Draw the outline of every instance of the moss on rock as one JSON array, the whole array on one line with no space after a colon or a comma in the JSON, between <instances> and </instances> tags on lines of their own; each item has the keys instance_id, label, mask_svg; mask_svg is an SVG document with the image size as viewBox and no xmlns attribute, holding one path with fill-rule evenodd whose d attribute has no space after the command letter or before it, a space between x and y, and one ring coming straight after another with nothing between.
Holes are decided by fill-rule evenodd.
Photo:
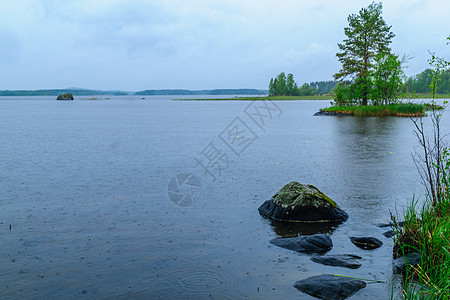
<instances>
[{"instance_id":1,"label":"moss on rock","mask_svg":"<svg viewBox=\"0 0 450 300\"><path fill-rule=\"evenodd\" d=\"M324 202L334 208L338 208L337 204L334 201L313 185L304 185L299 183L295 181L292 181L277 192L271 199L274 203L279 205L285 208L291 206L297 207L300 206L309 206L320 207L324 205Z\"/></svg>"}]
</instances>

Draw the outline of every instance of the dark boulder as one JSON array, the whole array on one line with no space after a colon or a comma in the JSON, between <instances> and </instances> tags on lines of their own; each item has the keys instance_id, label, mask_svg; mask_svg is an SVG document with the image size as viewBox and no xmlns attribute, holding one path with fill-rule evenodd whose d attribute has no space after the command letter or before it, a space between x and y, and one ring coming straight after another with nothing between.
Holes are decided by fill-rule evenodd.
<instances>
[{"instance_id":1,"label":"dark boulder","mask_svg":"<svg viewBox=\"0 0 450 300\"><path fill-rule=\"evenodd\" d=\"M394 232L393 230L389 230L385 232L382 234L386 237L390 238L394 236Z\"/></svg>"},{"instance_id":2,"label":"dark boulder","mask_svg":"<svg viewBox=\"0 0 450 300\"><path fill-rule=\"evenodd\" d=\"M310 185L304 185L294 181L282 187L270 200L265 201L258 209L261 215L274 220L294 222L342 222L348 219L347 213L340 208L335 202L314 186Z\"/></svg>"},{"instance_id":3,"label":"dark boulder","mask_svg":"<svg viewBox=\"0 0 450 300\"><path fill-rule=\"evenodd\" d=\"M360 280L343 277L338 276L329 274L325 274L323 275L315 276L302 280L295 282L294 287L298 289L303 292L315 297L322 299L331 300L341 300L347 298L366 286L365 282Z\"/></svg>"},{"instance_id":4,"label":"dark boulder","mask_svg":"<svg viewBox=\"0 0 450 300\"><path fill-rule=\"evenodd\" d=\"M362 264L358 261L362 259L363 258L358 256L349 254L340 254L336 255L330 255L318 256L314 256L310 258L313 262L319 263L324 265L342 267L353 269L358 269Z\"/></svg>"},{"instance_id":5,"label":"dark boulder","mask_svg":"<svg viewBox=\"0 0 450 300\"><path fill-rule=\"evenodd\" d=\"M351 242L357 246L358 247L367 250L375 249L380 247L384 244L381 241L376 238L370 237L350 237Z\"/></svg>"},{"instance_id":6,"label":"dark boulder","mask_svg":"<svg viewBox=\"0 0 450 300\"><path fill-rule=\"evenodd\" d=\"M421 254L418 252L413 252L398 258L394 260L394 264L396 268L399 272L404 273L406 272L406 267L407 265L412 266L416 266L420 264L421 262Z\"/></svg>"},{"instance_id":7,"label":"dark boulder","mask_svg":"<svg viewBox=\"0 0 450 300\"><path fill-rule=\"evenodd\" d=\"M329 236L322 234L314 234L314 235L294 237L292 238L277 238L270 241L270 243L283 248L299 252L312 253L323 253L329 251L333 246L332 240Z\"/></svg>"},{"instance_id":8,"label":"dark boulder","mask_svg":"<svg viewBox=\"0 0 450 300\"><path fill-rule=\"evenodd\" d=\"M72 94L70 93L65 93L57 96L57 100L74 100L74 98Z\"/></svg>"}]
</instances>

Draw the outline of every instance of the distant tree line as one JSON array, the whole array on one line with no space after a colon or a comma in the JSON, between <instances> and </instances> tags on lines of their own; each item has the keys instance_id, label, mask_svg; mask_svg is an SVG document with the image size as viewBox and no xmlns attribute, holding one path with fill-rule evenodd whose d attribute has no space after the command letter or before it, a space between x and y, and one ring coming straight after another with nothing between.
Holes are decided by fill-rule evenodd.
<instances>
[{"instance_id":1,"label":"distant tree line","mask_svg":"<svg viewBox=\"0 0 450 300\"><path fill-rule=\"evenodd\" d=\"M282 72L274 78L271 78L269 85L269 96L309 96L313 95L326 94L330 92L336 86L337 82L333 81L323 81L311 82L310 84L304 83L301 87L295 82L294 77L290 72L287 76L284 72Z\"/></svg>"},{"instance_id":2,"label":"distant tree line","mask_svg":"<svg viewBox=\"0 0 450 300\"><path fill-rule=\"evenodd\" d=\"M407 79L405 85L406 91L410 93L427 93L430 91L430 87L432 79L432 70L428 68L420 73ZM445 70L441 75L439 84L437 86L437 94L450 94L450 70Z\"/></svg>"},{"instance_id":3,"label":"distant tree line","mask_svg":"<svg viewBox=\"0 0 450 300\"><path fill-rule=\"evenodd\" d=\"M315 89L317 95L318 94L320 95L325 94L330 94L336 86L338 82L330 80L331 81L318 81L309 83L309 86Z\"/></svg>"},{"instance_id":4,"label":"distant tree line","mask_svg":"<svg viewBox=\"0 0 450 300\"><path fill-rule=\"evenodd\" d=\"M164 89L160 90L147 90L136 92L135 95L266 95L267 91L263 90L251 89L224 89L202 90L194 90L172 89Z\"/></svg>"}]
</instances>

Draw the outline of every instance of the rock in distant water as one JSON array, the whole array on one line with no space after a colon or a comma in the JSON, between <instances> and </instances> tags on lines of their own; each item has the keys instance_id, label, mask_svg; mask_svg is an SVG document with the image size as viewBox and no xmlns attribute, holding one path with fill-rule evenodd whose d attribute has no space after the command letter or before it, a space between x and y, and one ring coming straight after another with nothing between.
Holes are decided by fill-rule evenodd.
<instances>
[{"instance_id":1,"label":"rock in distant water","mask_svg":"<svg viewBox=\"0 0 450 300\"><path fill-rule=\"evenodd\" d=\"M353 269L357 269L361 267L361 263L358 261L363 258L355 255L347 254L339 254L337 255L330 255L318 256L314 256L310 258L313 262L319 263L325 265L343 267Z\"/></svg>"},{"instance_id":2,"label":"rock in distant water","mask_svg":"<svg viewBox=\"0 0 450 300\"><path fill-rule=\"evenodd\" d=\"M294 237L295 238L277 238L270 241L270 243L283 248L299 252L312 253L323 253L330 250L333 246L331 238L329 236L322 234L314 234L314 235Z\"/></svg>"},{"instance_id":3,"label":"rock in distant water","mask_svg":"<svg viewBox=\"0 0 450 300\"><path fill-rule=\"evenodd\" d=\"M65 93L57 96L57 100L74 100L74 98L72 94L70 93Z\"/></svg>"},{"instance_id":4,"label":"rock in distant water","mask_svg":"<svg viewBox=\"0 0 450 300\"><path fill-rule=\"evenodd\" d=\"M347 298L358 291L366 286L365 282L360 280L342 277L334 275L328 274L323 275L315 276L302 280L295 282L294 287L305 293L317 298L329 300L342 300Z\"/></svg>"},{"instance_id":5,"label":"rock in distant water","mask_svg":"<svg viewBox=\"0 0 450 300\"><path fill-rule=\"evenodd\" d=\"M355 244L357 247L367 250L375 249L380 247L384 244L381 241L376 238L370 237L350 237L350 239L354 245Z\"/></svg>"},{"instance_id":6,"label":"rock in distant water","mask_svg":"<svg viewBox=\"0 0 450 300\"><path fill-rule=\"evenodd\" d=\"M260 214L273 220L295 222L342 222L348 219L347 213L340 208L335 202L314 186L310 185L304 185L294 181L282 187L270 200L265 201L258 209Z\"/></svg>"},{"instance_id":7,"label":"rock in distant water","mask_svg":"<svg viewBox=\"0 0 450 300\"><path fill-rule=\"evenodd\" d=\"M351 112L347 113L338 112L330 111L319 111L314 114L314 116L351 116L352 114Z\"/></svg>"}]
</instances>

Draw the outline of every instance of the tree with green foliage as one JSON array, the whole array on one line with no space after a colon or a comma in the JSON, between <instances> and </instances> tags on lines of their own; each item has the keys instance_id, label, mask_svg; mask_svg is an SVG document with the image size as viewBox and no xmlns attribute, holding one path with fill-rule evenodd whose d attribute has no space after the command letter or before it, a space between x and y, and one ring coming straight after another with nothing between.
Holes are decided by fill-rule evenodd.
<instances>
[{"instance_id":1,"label":"tree with green foliage","mask_svg":"<svg viewBox=\"0 0 450 300\"><path fill-rule=\"evenodd\" d=\"M393 103L395 103L401 93L403 93L403 85L404 73L402 67L402 63L398 56L396 55L385 53L380 53L375 59L375 63L373 75L373 86L371 98L374 104L382 104L387 105Z\"/></svg>"},{"instance_id":2,"label":"tree with green foliage","mask_svg":"<svg viewBox=\"0 0 450 300\"><path fill-rule=\"evenodd\" d=\"M296 85L293 79L293 75L289 73L287 78L284 72L282 72L276 77L271 79L269 85L269 95L275 96L279 96L290 95L288 94L294 92L293 89Z\"/></svg>"},{"instance_id":3,"label":"tree with green foliage","mask_svg":"<svg viewBox=\"0 0 450 300\"><path fill-rule=\"evenodd\" d=\"M390 31L391 27L386 24L382 17L382 3L373 3L366 8L361 9L358 14L353 14L348 17L349 26L344 29L345 34L347 37L342 44L338 44L340 52L336 54L342 65L342 69L334 75L335 80L341 81L350 79L353 83L351 88L355 96L360 99L362 105L367 105L372 84L371 77L374 70L374 64L376 56L384 53L389 54L391 51L390 46L391 40L395 35Z\"/></svg>"},{"instance_id":4,"label":"tree with green foliage","mask_svg":"<svg viewBox=\"0 0 450 300\"><path fill-rule=\"evenodd\" d=\"M286 76L284 72L281 72L277 77L277 90L279 95L287 95L287 87Z\"/></svg>"},{"instance_id":5,"label":"tree with green foliage","mask_svg":"<svg viewBox=\"0 0 450 300\"><path fill-rule=\"evenodd\" d=\"M269 84L269 95L275 95L276 93L276 91L277 89L275 80L272 77Z\"/></svg>"},{"instance_id":6,"label":"tree with green foliage","mask_svg":"<svg viewBox=\"0 0 450 300\"><path fill-rule=\"evenodd\" d=\"M293 73L292 75L291 73L287 75L287 95L290 96L294 96L298 94L298 87L295 81L294 80Z\"/></svg>"}]
</instances>

